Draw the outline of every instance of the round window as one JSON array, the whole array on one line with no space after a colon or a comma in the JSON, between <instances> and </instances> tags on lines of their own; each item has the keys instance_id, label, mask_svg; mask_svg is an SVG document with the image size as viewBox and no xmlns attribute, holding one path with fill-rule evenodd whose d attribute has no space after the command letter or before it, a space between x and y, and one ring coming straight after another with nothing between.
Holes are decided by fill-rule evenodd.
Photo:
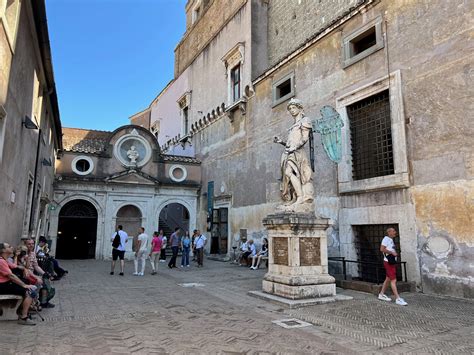
<instances>
[{"instance_id":1,"label":"round window","mask_svg":"<svg viewBox=\"0 0 474 355\"><path fill-rule=\"evenodd\" d=\"M72 162L71 167L74 172L75 173L79 175L87 175L92 172L92 171L94 167L93 161L90 157L84 156L79 156L75 158L74 158Z\"/></svg>"},{"instance_id":2,"label":"round window","mask_svg":"<svg viewBox=\"0 0 474 355\"><path fill-rule=\"evenodd\" d=\"M90 163L88 161L84 159L81 159L76 162L76 169L81 172L85 172L89 170L90 166Z\"/></svg>"},{"instance_id":3,"label":"round window","mask_svg":"<svg viewBox=\"0 0 474 355\"><path fill-rule=\"evenodd\" d=\"M172 165L169 170L169 174L171 179L176 182L180 182L184 181L187 177L187 171L185 167L180 165Z\"/></svg>"}]
</instances>

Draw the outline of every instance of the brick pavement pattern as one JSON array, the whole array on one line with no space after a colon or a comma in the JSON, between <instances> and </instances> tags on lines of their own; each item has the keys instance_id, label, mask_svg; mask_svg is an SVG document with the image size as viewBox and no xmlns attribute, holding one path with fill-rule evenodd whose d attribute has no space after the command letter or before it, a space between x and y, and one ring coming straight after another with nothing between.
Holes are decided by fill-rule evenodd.
<instances>
[{"instance_id":1,"label":"brick pavement pattern","mask_svg":"<svg viewBox=\"0 0 474 355\"><path fill-rule=\"evenodd\" d=\"M109 262L86 260L61 262L69 271L69 275L54 285L57 289L56 308L42 311L46 320L33 327L20 326L13 322L0 322L2 354L35 353L61 354L170 353L288 353L309 354L396 353L436 354L455 353L474 354L473 336L474 301L435 297L418 294L403 294L410 306L403 307L377 300L374 296L356 292L337 290L354 297L352 301L314 306L291 310L247 295L249 290L259 290L265 270L252 271L232 264L206 260L204 268L169 269L162 264L157 275L131 276L132 264L128 262L126 276L109 275ZM294 318L311 323L307 328L284 329L271 321Z\"/></svg>"}]
</instances>

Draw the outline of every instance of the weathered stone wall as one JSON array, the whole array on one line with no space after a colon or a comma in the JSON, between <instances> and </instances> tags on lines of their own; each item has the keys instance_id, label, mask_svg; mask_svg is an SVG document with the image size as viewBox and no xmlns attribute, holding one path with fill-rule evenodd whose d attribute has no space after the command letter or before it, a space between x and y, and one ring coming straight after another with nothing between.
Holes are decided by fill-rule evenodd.
<instances>
[{"instance_id":1,"label":"weathered stone wall","mask_svg":"<svg viewBox=\"0 0 474 355\"><path fill-rule=\"evenodd\" d=\"M130 118L130 124L139 126L148 129L150 129L150 119L151 111L152 110L148 109L140 113L136 114Z\"/></svg>"},{"instance_id":2,"label":"weathered stone wall","mask_svg":"<svg viewBox=\"0 0 474 355\"><path fill-rule=\"evenodd\" d=\"M208 6L207 11L193 25L189 27L182 39L175 49L175 77L178 77L193 61L199 54L218 33L225 25L239 10L249 0L213 0Z\"/></svg>"},{"instance_id":3,"label":"weathered stone wall","mask_svg":"<svg viewBox=\"0 0 474 355\"><path fill-rule=\"evenodd\" d=\"M269 64L272 66L302 45L317 32L328 25L334 20L362 1L358 0L326 0L322 1L308 0L272 0L269 2L268 23L268 46Z\"/></svg>"},{"instance_id":4,"label":"weathered stone wall","mask_svg":"<svg viewBox=\"0 0 474 355\"><path fill-rule=\"evenodd\" d=\"M335 219L335 228L329 232L330 251L354 259L356 254L352 225L399 223L403 260L408 262L408 277L425 291L472 298L472 273L469 266L474 242L472 235L473 177L473 126L468 118L472 109L472 44L469 38L472 34L470 27L473 4L460 0L440 1L381 1L357 15L255 85L255 95L249 100L247 114L231 121L222 117L193 138L199 156L203 162L203 191L208 181L215 181L216 196L220 194L220 185L224 186L222 195L230 195L231 244L238 237L239 228L246 228L250 237L261 237L265 233L260 219L273 209L278 196L279 163L281 148L271 142L273 135L283 135L291 123L284 104L272 108L271 83L294 71L296 96L304 101L308 117L317 117L323 104L335 107L338 98L379 80L388 74L400 71L402 86L390 88L401 92L402 102L395 110L401 110L406 138L406 153L409 163L410 183L407 189L387 187L380 191L347 193L342 200L338 192L338 175L336 167L326 155L316 134L316 172L314 181L317 198L316 213ZM383 17L384 48L344 69L341 57L341 38L377 17ZM275 31L269 30L269 48L278 48ZM201 196L201 226L205 223L205 198ZM273 1L270 6L291 3L296 7L297 2ZM269 50L274 62L283 55ZM308 37L296 31L292 36L303 39ZM292 50L283 45L285 55ZM343 8L335 8L337 15Z\"/></svg>"},{"instance_id":5,"label":"weathered stone wall","mask_svg":"<svg viewBox=\"0 0 474 355\"><path fill-rule=\"evenodd\" d=\"M2 226L2 235L1 240L17 245L23 233L34 237L46 231L49 217L49 213L46 203L52 199L52 185L54 174L55 154L54 132L51 104L46 94L37 102L42 102L41 106L37 106L37 112L33 112L33 101L35 81L40 84L41 89L46 89L44 74L41 70L40 59L35 48L39 47L38 38L33 36L33 19L29 17L28 12L32 13L30 2L21 2L18 24L11 22L17 29L16 36L11 37L11 43L8 42L5 28L4 19L0 20L0 105L6 110L6 117L2 118L0 122L0 174L0 226ZM35 192L32 231L28 230L28 217L31 211L27 206L28 181L34 181L35 162L38 140L40 141L38 166ZM22 123L27 114L41 129L41 136L38 130L25 128ZM37 226L39 219L43 224ZM14 193L14 202L10 201ZM43 159L50 164L43 164ZM10 31L14 35L16 31Z\"/></svg>"}]
</instances>

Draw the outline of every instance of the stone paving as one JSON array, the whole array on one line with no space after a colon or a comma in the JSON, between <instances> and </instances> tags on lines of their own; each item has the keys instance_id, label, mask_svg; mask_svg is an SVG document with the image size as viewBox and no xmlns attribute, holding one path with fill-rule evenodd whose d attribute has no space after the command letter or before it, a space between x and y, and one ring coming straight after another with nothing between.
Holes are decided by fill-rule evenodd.
<instances>
[{"instance_id":1,"label":"stone paving","mask_svg":"<svg viewBox=\"0 0 474 355\"><path fill-rule=\"evenodd\" d=\"M205 260L205 268L168 269L163 263L157 275L131 276L132 263L127 262L125 276L109 276L109 262L88 260L84 261L63 261L62 263L70 272L68 276L55 284L57 295L54 300L56 308L42 311L46 320L33 327L21 326L13 322L1 322L0 354L46 354L178 353L182 354L205 353L256 353L341 354L366 353L467 354L474 353L473 333L474 305L473 301L428 296L421 294L403 294L409 305L405 307L379 301L374 296L353 291L337 291L355 298L354 300L290 310L247 295L249 290L259 290L265 270L252 271L229 263ZM288 329L278 326L274 321L291 318L307 322L310 326Z\"/></svg>"}]
</instances>

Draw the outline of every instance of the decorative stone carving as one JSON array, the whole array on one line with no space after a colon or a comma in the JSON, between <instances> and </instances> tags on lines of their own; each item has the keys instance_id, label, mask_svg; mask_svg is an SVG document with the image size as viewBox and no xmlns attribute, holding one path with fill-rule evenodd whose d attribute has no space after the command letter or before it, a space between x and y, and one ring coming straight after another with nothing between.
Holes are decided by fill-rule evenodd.
<instances>
[{"instance_id":1,"label":"decorative stone carving","mask_svg":"<svg viewBox=\"0 0 474 355\"><path fill-rule=\"evenodd\" d=\"M302 102L297 99L291 99L287 107L290 114L294 120L294 124L288 129L288 137L286 142L278 137L274 137L274 142L283 145L285 149L281 157L281 171L282 175L281 194L282 200L287 203L279 208L288 211L296 211L301 212L306 211L310 211L314 197L311 165L304 148L309 139L312 128L311 120L304 114Z\"/></svg>"},{"instance_id":2,"label":"decorative stone carving","mask_svg":"<svg viewBox=\"0 0 474 355\"><path fill-rule=\"evenodd\" d=\"M136 148L133 144L127 152L127 156L132 164L136 164L138 159L140 155L136 149Z\"/></svg>"},{"instance_id":3,"label":"decorative stone carving","mask_svg":"<svg viewBox=\"0 0 474 355\"><path fill-rule=\"evenodd\" d=\"M330 106L323 106L320 111L321 113L321 117L313 122L313 131L320 133L322 144L327 155L333 162L338 163L341 161L342 153L342 146L341 129L344 125L343 121L340 116L334 108Z\"/></svg>"}]
</instances>

